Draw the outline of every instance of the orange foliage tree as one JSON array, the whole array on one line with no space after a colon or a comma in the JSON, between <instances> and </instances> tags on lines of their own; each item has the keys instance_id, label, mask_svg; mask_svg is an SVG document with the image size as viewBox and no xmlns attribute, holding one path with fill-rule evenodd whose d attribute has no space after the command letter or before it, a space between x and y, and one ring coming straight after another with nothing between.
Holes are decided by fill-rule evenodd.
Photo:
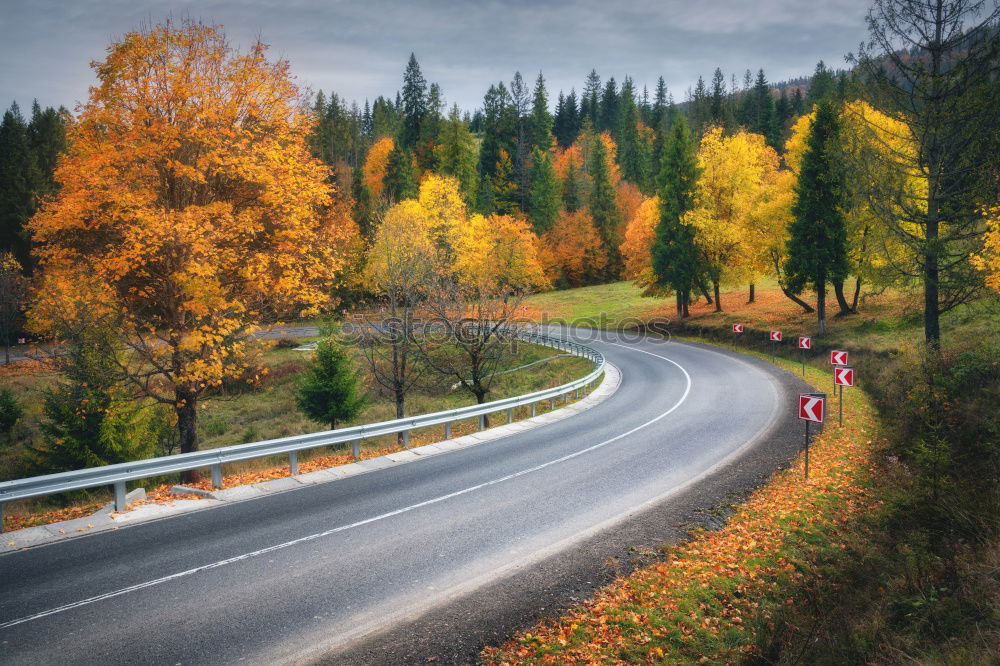
<instances>
[{"instance_id":1,"label":"orange foliage tree","mask_svg":"<svg viewBox=\"0 0 1000 666\"><path fill-rule=\"evenodd\" d=\"M652 266L652 245L655 238L655 230L660 218L659 197L654 197L644 201L629 219L621 248L624 264L624 276L632 280L640 287L647 288L655 284L656 279Z\"/></svg>"},{"instance_id":2,"label":"orange foliage tree","mask_svg":"<svg viewBox=\"0 0 1000 666\"><path fill-rule=\"evenodd\" d=\"M220 28L184 20L132 32L110 46L106 60L94 65L99 81L69 132L68 147L55 173L62 190L30 222L37 243L44 281L31 315L40 330L82 309L105 315L129 353L122 368L125 378L142 394L174 407L182 452L197 450L197 403L229 378L246 376L251 334L257 322L297 312L314 312L329 303L331 287L347 258L342 249L355 241L357 231L342 207L333 206L325 166L311 157L306 141L312 123L284 60L267 61L265 44L255 42L246 54L232 50Z\"/></svg>"},{"instance_id":3,"label":"orange foliage tree","mask_svg":"<svg viewBox=\"0 0 1000 666\"><path fill-rule=\"evenodd\" d=\"M373 200L378 201L382 198L384 180L388 167L389 156L394 148L394 140L390 137L381 137L370 148L363 167L363 173L364 181L371 193Z\"/></svg>"},{"instance_id":4,"label":"orange foliage tree","mask_svg":"<svg viewBox=\"0 0 1000 666\"><path fill-rule=\"evenodd\" d=\"M608 261L607 255L589 212L585 208L574 212L562 211L558 217L552 229L544 234L541 240L542 250L542 260L549 278L559 286L575 287L598 282L604 274Z\"/></svg>"}]
</instances>

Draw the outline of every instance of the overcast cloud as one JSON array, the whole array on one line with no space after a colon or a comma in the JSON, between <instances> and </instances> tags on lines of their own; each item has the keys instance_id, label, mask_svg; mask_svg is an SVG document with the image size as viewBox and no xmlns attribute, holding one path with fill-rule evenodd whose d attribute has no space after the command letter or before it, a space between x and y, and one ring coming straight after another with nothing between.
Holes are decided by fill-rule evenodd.
<instances>
[{"instance_id":1,"label":"overcast cloud","mask_svg":"<svg viewBox=\"0 0 1000 666\"><path fill-rule=\"evenodd\" d=\"M559 89L581 88L585 75L594 67L602 77L632 75L640 91L645 83L652 90L660 74L678 101L702 74L708 81L717 65L729 76L762 67L772 82L810 73L818 59L835 68L844 66L844 56L865 37L864 16L869 0L757 0L638 0L634 2L515 0L504 2L348 0L206 0L201 2L134 0L0 0L0 107L16 99L24 109L36 97L42 105L73 107L96 81L88 63L103 58L108 44L139 24L186 16L223 25L232 42L246 46L259 34L276 56L286 57L301 84L359 101L396 93L410 51L415 52L427 79L441 84L446 101L471 109L479 106L490 81L509 81L516 69L531 81L542 69L553 101Z\"/></svg>"}]
</instances>

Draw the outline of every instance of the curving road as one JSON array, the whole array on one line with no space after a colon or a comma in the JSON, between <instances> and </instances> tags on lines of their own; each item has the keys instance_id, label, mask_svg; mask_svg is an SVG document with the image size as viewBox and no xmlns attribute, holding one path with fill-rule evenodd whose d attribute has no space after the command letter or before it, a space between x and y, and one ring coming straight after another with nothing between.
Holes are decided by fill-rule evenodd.
<instances>
[{"instance_id":1,"label":"curving road","mask_svg":"<svg viewBox=\"0 0 1000 666\"><path fill-rule=\"evenodd\" d=\"M134 663L277 663L317 659L354 639L388 627L581 541L644 505L663 501L763 440L781 422L791 403L774 368L703 347L648 339L625 341L608 334L594 343L621 372L621 388L602 403L574 417L493 442L334 482L0 556L0 664Z\"/></svg>"}]
</instances>

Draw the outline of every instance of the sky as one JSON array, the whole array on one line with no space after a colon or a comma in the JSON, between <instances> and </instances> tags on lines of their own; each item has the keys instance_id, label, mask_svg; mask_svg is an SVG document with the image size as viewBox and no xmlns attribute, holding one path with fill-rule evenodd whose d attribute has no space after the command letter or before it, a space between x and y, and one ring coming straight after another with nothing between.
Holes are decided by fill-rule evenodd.
<instances>
[{"instance_id":1,"label":"sky","mask_svg":"<svg viewBox=\"0 0 1000 666\"><path fill-rule=\"evenodd\" d=\"M246 47L258 37L271 46L270 55L288 59L299 84L314 91L334 91L350 101L396 94L409 54L414 51L427 81L440 83L445 101L469 110L479 107L490 83L510 80L517 69L530 83L542 70L553 104L559 90L580 89L588 72L594 67L604 80L631 75L640 91L647 84L651 93L660 74L676 100L681 102L700 74L708 81L717 66L741 80L744 70L763 68L770 82L810 74L820 59L833 68L845 67L844 56L866 37L864 18L870 0L636 0L628 3L609 0L486 0L360 0L200 0L0 0L0 106L5 108L15 99L25 109L36 97L41 105L73 107L87 98L89 87L97 83L90 62L104 58L108 45L139 25L186 17L223 26L232 43Z\"/></svg>"}]
</instances>

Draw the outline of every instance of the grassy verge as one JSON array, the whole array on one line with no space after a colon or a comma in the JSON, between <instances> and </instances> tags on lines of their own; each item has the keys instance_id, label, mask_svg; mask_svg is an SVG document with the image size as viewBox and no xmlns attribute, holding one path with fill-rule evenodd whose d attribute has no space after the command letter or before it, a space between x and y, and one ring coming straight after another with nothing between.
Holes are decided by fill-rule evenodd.
<instances>
[{"instance_id":1,"label":"grassy verge","mask_svg":"<svg viewBox=\"0 0 1000 666\"><path fill-rule=\"evenodd\" d=\"M802 456L741 506L720 531L694 533L690 541L665 550L665 561L621 578L561 618L533 628L501 647L484 650L483 659L488 663L733 663L764 656L758 640L759 628L769 626L786 605L794 604L804 590L821 584L823 568L844 550L857 547L858 532L847 528L859 517L879 510L880 502L876 490L881 471L876 461L880 446L873 410L860 390L845 393L845 426L830 425L812 442L809 480L805 480ZM809 367L806 379L819 386L825 386L830 375ZM779 361L791 370L790 362Z\"/></svg>"}]
</instances>

